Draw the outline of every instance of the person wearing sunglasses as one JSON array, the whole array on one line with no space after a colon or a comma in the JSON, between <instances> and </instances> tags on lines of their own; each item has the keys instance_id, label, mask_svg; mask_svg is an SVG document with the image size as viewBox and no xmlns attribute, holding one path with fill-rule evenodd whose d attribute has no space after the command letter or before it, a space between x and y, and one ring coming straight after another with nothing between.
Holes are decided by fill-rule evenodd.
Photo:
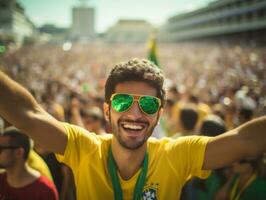
<instances>
[{"instance_id":1,"label":"person wearing sunglasses","mask_svg":"<svg viewBox=\"0 0 266 200\"><path fill-rule=\"evenodd\" d=\"M266 151L266 117L261 117L217 137L193 136L179 138L175 140L170 138L156 139L150 137L162 114L165 99L164 78L161 70L150 61L142 59L132 59L126 62L119 63L113 67L106 80L105 89L104 115L112 129L112 134L98 135L88 133L85 129L66 123L59 122L44 111L28 91L0 71L0 115L21 129L47 150L56 153L57 159L70 166L73 171L77 190L77 200L90 199L100 200L104 199L127 200L132 199L136 200L145 199L179 199L182 187L190 175L204 178L208 176L211 169L216 169L228 165L234 161L239 160L249 155L256 155Z\"/></svg>"},{"instance_id":2,"label":"person wearing sunglasses","mask_svg":"<svg viewBox=\"0 0 266 200\"><path fill-rule=\"evenodd\" d=\"M28 136L27 136L17 129L13 127L8 127L10 128L5 129L2 135L0 135L0 168L4 168L4 172L0 172L0 200L5 199L26 200L58 200L59 198L54 183L44 176L40 175L40 173L32 168L27 164L27 160L31 149L30 144L30 140Z\"/></svg>"}]
</instances>

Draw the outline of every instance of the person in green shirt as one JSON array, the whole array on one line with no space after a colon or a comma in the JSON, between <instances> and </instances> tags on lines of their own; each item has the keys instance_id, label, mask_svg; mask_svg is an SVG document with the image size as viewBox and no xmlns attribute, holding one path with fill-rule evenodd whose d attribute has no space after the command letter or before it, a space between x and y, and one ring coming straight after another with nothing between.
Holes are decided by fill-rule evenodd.
<instances>
[{"instance_id":1,"label":"person in green shirt","mask_svg":"<svg viewBox=\"0 0 266 200\"><path fill-rule=\"evenodd\" d=\"M230 200L265 200L266 198L266 179L263 178L261 174L261 169L262 169L261 165L263 165L262 159L261 157L256 159L251 159L241 160L237 162L234 163L233 166L234 175L230 183L229 194Z\"/></svg>"}]
</instances>

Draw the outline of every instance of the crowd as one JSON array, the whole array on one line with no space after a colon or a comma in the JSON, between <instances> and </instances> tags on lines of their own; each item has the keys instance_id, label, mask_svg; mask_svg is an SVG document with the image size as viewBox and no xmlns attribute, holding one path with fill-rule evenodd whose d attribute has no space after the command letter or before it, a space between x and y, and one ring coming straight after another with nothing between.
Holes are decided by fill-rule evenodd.
<instances>
[{"instance_id":1,"label":"crowd","mask_svg":"<svg viewBox=\"0 0 266 200\"><path fill-rule=\"evenodd\" d=\"M164 44L158 44L158 60L166 78L167 97L163 115L153 134L156 138L167 137L178 138L191 135L199 135L216 136L236 127L256 117L266 115L266 48L246 46L232 46L228 44L194 43ZM103 116L102 107L104 100L104 89L105 79L110 69L115 63L135 57L146 58L148 49L142 44L114 44L110 45L96 42L89 45L75 44L68 50L63 50L61 45L35 45L25 46L15 51L10 51L0 55L0 69L27 88L49 113L59 120L73 123L97 134L111 131ZM209 178L205 180L190 177L183 191L181 199L213 199L217 200L234 199L256 199L256 195L266 197L266 183L265 158L262 156L239 161L223 169L214 170ZM75 187L71 170L65 165L58 162L53 153L44 151L38 144L34 144L33 152L37 152L47 164L51 176L50 181L54 183L61 199L75 200ZM5 128L12 125L5 121L2 126L5 135Z\"/></svg>"}]
</instances>

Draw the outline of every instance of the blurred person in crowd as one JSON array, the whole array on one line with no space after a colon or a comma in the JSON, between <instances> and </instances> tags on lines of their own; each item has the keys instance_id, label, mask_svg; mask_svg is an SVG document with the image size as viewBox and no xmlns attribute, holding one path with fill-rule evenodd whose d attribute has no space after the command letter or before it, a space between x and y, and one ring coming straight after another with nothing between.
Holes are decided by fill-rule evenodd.
<instances>
[{"instance_id":1,"label":"blurred person in crowd","mask_svg":"<svg viewBox=\"0 0 266 200\"><path fill-rule=\"evenodd\" d=\"M42 158L46 163L49 169L54 183L59 194L60 199L63 200L72 200L76 199L75 196L75 188L72 171L69 167L57 161L57 160L54 154L41 148L40 145L36 144L35 147L36 151L40 154Z\"/></svg>"},{"instance_id":2,"label":"blurred person in crowd","mask_svg":"<svg viewBox=\"0 0 266 200\"><path fill-rule=\"evenodd\" d=\"M178 122L180 125L180 132L175 134L172 138L177 138L181 136L185 136L194 135L196 134L196 129L195 131L196 126L199 116L198 112L197 111L194 107L188 106L184 106L180 111L180 115L178 121Z\"/></svg>"},{"instance_id":3,"label":"blurred person in crowd","mask_svg":"<svg viewBox=\"0 0 266 200\"><path fill-rule=\"evenodd\" d=\"M194 106L183 106L180 111L180 115L178 121L180 125L180 132L171 137L175 139L182 136L187 136L196 135L196 126L199 115L197 111ZM193 196L194 193L193 188L190 181L184 186L181 195L181 200L191 199L190 196ZM191 176L189 176L187 180L191 180Z\"/></svg>"},{"instance_id":4,"label":"blurred person in crowd","mask_svg":"<svg viewBox=\"0 0 266 200\"><path fill-rule=\"evenodd\" d=\"M215 200L251 200L249 199L256 200L262 200L266 199L266 178L265 174L266 166L265 159L263 159L263 156L260 156L256 158L248 158L237 161L233 163L232 168L234 173L232 177L228 179L224 186L220 189L215 198Z\"/></svg>"},{"instance_id":5,"label":"blurred person in crowd","mask_svg":"<svg viewBox=\"0 0 266 200\"><path fill-rule=\"evenodd\" d=\"M187 199L208 200L213 200L216 194L226 181L228 176L232 173L231 172L230 168L221 168L219 169L213 170L210 176L205 180L195 178L190 182L189 183L191 187L189 189L191 190L186 191L186 193ZM203 121L199 130L200 134L206 136L213 137L217 136L226 132L226 128L224 120L217 115L208 115Z\"/></svg>"},{"instance_id":6,"label":"blurred person in crowd","mask_svg":"<svg viewBox=\"0 0 266 200\"><path fill-rule=\"evenodd\" d=\"M224 106L225 105L223 105L219 103L218 103L216 104L215 104L212 106L213 114L219 116L221 119L225 121L226 117L226 110Z\"/></svg>"},{"instance_id":7,"label":"blurred person in crowd","mask_svg":"<svg viewBox=\"0 0 266 200\"><path fill-rule=\"evenodd\" d=\"M90 132L92 132L96 134L103 134L105 133L104 126L104 117L102 112L98 107L94 106L90 108L86 107L82 108L80 108L81 106L79 101L77 98L73 98L71 101L70 109L72 117L72 123L82 127L86 129Z\"/></svg>"},{"instance_id":8,"label":"blurred person in crowd","mask_svg":"<svg viewBox=\"0 0 266 200\"><path fill-rule=\"evenodd\" d=\"M196 104L195 105L197 106L198 116L199 114L198 118L197 125L200 125L204 119L209 113L210 115L212 111L208 104L202 102L198 96L196 95L191 94L190 96L189 94L188 103Z\"/></svg>"},{"instance_id":9,"label":"blurred person in crowd","mask_svg":"<svg viewBox=\"0 0 266 200\"><path fill-rule=\"evenodd\" d=\"M28 156L27 163L29 166L30 167L40 172L40 173L51 181L53 181L53 179L51 175L50 171L47 165L43 159L42 159L40 155L39 155L31 148L30 147L30 151ZM3 133L4 129L8 127L10 127L10 125L8 125L0 116L0 134ZM31 146L33 146L33 142L31 139ZM1 168L0 170L1 172ZM3 168L2 170L4 170Z\"/></svg>"},{"instance_id":10,"label":"blurred person in crowd","mask_svg":"<svg viewBox=\"0 0 266 200\"><path fill-rule=\"evenodd\" d=\"M251 120L252 120L253 116L253 110L250 108L246 108L242 107L242 109L241 107L238 113L238 120L239 124L242 124Z\"/></svg>"},{"instance_id":11,"label":"blurred person in crowd","mask_svg":"<svg viewBox=\"0 0 266 200\"><path fill-rule=\"evenodd\" d=\"M0 137L0 167L5 169L5 172L0 174L0 199L32 200L41 199L45 200L49 199L54 200L58 200L58 194L53 182L42 176L39 172L28 166L26 161L28 157L30 150L30 139L25 135L17 129L13 127L8 127Z\"/></svg>"},{"instance_id":12,"label":"blurred person in crowd","mask_svg":"<svg viewBox=\"0 0 266 200\"><path fill-rule=\"evenodd\" d=\"M234 173L232 177L228 178L224 186L220 191L217 196L217 200L229 199L232 200L243 200L250 199L259 200L266 199L266 178L263 172L266 168L263 162L263 156L255 158L247 158L233 163L232 168ZM238 115L238 123L243 124L253 119L253 111L251 107L247 103L243 102L243 106L239 108Z\"/></svg>"},{"instance_id":13,"label":"blurred person in crowd","mask_svg":"<svg viewBox=\"0 0 266 200\"><path fill-rule=\"evenodd\" d=\"M202 123L199 131L201 135L207 136L214 137L221 134L226 132L227 129L224 121L219 115L211 114L204 118L203 123Z\"/></svg>"},{"instance_id":14,"label":"blurred person in crowd","mask_svg":"<svg viewBox=\"0 0 266 200\"><path fill-rule=\"evenodd\" d=\"M167 98L165 102L164 111L161 118L160 123L162 124L162 128L165 134L165 136L167 136L171 135L174 126L176 122L172 116L172 114L173 106L175 105L175 101L172 99L171 98Z\"/></svg>"},{"instance_id":15,"label":"blurred person in crowd","mask_svg":"<svg viewBox=\"0 0 266 200\"><path fill-rule=\"evenodd\" d=\"M40 146L41 145L37 144L35 146L35 150L41 155L43 159L47 164L49 168L55 185L59 194L60 199L65 200L71 200L75 199L75 187L73 178L73 174L70 168L67 166L59 162L58 161L55 156L53 152L48 151ZM47 112L57 119L57 120L64 121L65 114L63 108L60 104L56 103L53 97L53 95L50 96L45 94L42 98L44 99L43 104L45 109L47 109Z\"/></svg>"},{"instance_id":16,"label":"blurred person in crowd","mask_svg":"<svg viewBox=\"0 0 266 200\"><path fill-rule=\"evenodd\" d=\"M251 95L252 93L249 87L245 86L242 86L241 89L236 92L235 95L236 102L237 108L248 108L254 110L256 108L257 104L255 100Z\"/></svg>"},{"instance_id":17,"label":"blurred person in crowd","mask_svg":"<svg viewBox=\"0 0 266 200\"><path fill-rule=\"evenodd\" d=\"M262 157L258 157L260 158L250 159L244 159L234 163L233 166L233 171L235 174L230 184L230 199L235 200L233 199L246 200L250 199L255 200L261 200L266 199L266 177L263 178L260 173L260 169L261 165L263 165L262 161Z\"/></svg>"},{"instance_id":18,"label":"blurred person in crowd","mask_svg":"<svg viewBox=\"0 0 266 200\"><path fill-rule=\"evenodd\" d=\"M102 112L99 108L94 106L89 109L83 110L81 110L81 115L83 120L84 126L89 132L91 132L101 135L99 134L104 134L105 132L103 127L104 123L104 117Z\"/></svg>"},{"instance_id":19,"label":"blurred person in crowd","mask_svg":"<svg viewBox=\"0 0 266 200\"><path fill-rule=\"evenodd\" d=\"M49 93L49 90L46 95L45 93L42 97L42 100L44 109L56 118L61 121L64 121L65 116L64 114L64 110L62 106L54 100L53 93Z\"/></svg>"},{"instance_id":20,"label":"blurred person in crowd","mask_svg":"<svg viewBox=\"0 0 266 200\"><path fill-rule=\"evenodd\" d=\"M174 140L169 138L159 139L149 138L163 111L165 97L164 82L164 77L160 69L149 61L142 59L132 59L126 62L121 62L113 67L106 81L105 92L104 115L111 125L113 133L104 135L89 134L86 130L70 124L60 122L47 113L36 101L29 92L3 73L0 73L0 115L20 128L46 149L56 153L58 159L72 168L77 186L77 199L144 199L148 198L159 199L179 199L182 186L187 180L188 176L197 176L205 179L209 174L209 170L223 167L236 160L240 160L249 155L257 155L266 151L266 136L264 132L266 128L266 117L256 119L224 134L216 137L193 136L185 137Z\"/></svg>"},{"instance_id":21,"label":"blurred person in crowd","mask_svg":"<svg viewBox=\"0 0 266 200\"><path fill-rule=\"evenodd\" d=\"M173 108L172 113L172 117L176 119L180 119L180 112L182 108L187 106L188 105L192 106L190 107L195 107L196 111L198 115L197 118L197 122L196 127L198 127L201 123L205 116L206 116L211 113L211 108L206 104L201 102L197 96L189 93L187 92L188 93L188 97L184 100L176 102L175 106ZM175 134L182 131L182 128L181 121L177 121L179 122L175 123L175 127L172 129L176 132L173 134Z\"/></svg>"},{"instance_id":22,"label":"blurred person in crowd","mask_svg":"<svg viewBox=\"0 0 266 200\"><path fill-rule=\"evenodd\" d=\"M27 164L32 168L40 172L40 173L51 181L53 181L53 178L49 168L47 164L41 156L33 149L31 149L27 160Z\"/></svg>"}]
</instances>

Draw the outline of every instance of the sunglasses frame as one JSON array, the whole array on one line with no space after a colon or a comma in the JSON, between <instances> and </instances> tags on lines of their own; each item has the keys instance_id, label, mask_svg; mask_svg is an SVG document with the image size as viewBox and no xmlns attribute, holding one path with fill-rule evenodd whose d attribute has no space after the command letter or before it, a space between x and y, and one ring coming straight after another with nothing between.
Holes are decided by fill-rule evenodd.
<instances>
[{"instance_id":1,"label":"sunglasses frame","mask_svg":"<svg viewBox=\"0 0 266 200\"><path fill-rule=\"evenodd\" d=\"M114 96L119 94L128 95L133 97L133 101L131 105L125 110L121 112L120 112L116 110L116 111L120 113L128 111L132 106L135 101L137 101L139 107L144 114L149 115L153 115L158 112L161 107L161 99L160 99L157 97L149 95L139 95L135 94L123 93L113 93L110 98L111 108L112 106L112 101L114 97ZM142 108L140 104L140 98L143 97L151 97L157 99L159 104L158 109L155 113L151 114L146 113Z\"/></svg>"}]
</instances>

